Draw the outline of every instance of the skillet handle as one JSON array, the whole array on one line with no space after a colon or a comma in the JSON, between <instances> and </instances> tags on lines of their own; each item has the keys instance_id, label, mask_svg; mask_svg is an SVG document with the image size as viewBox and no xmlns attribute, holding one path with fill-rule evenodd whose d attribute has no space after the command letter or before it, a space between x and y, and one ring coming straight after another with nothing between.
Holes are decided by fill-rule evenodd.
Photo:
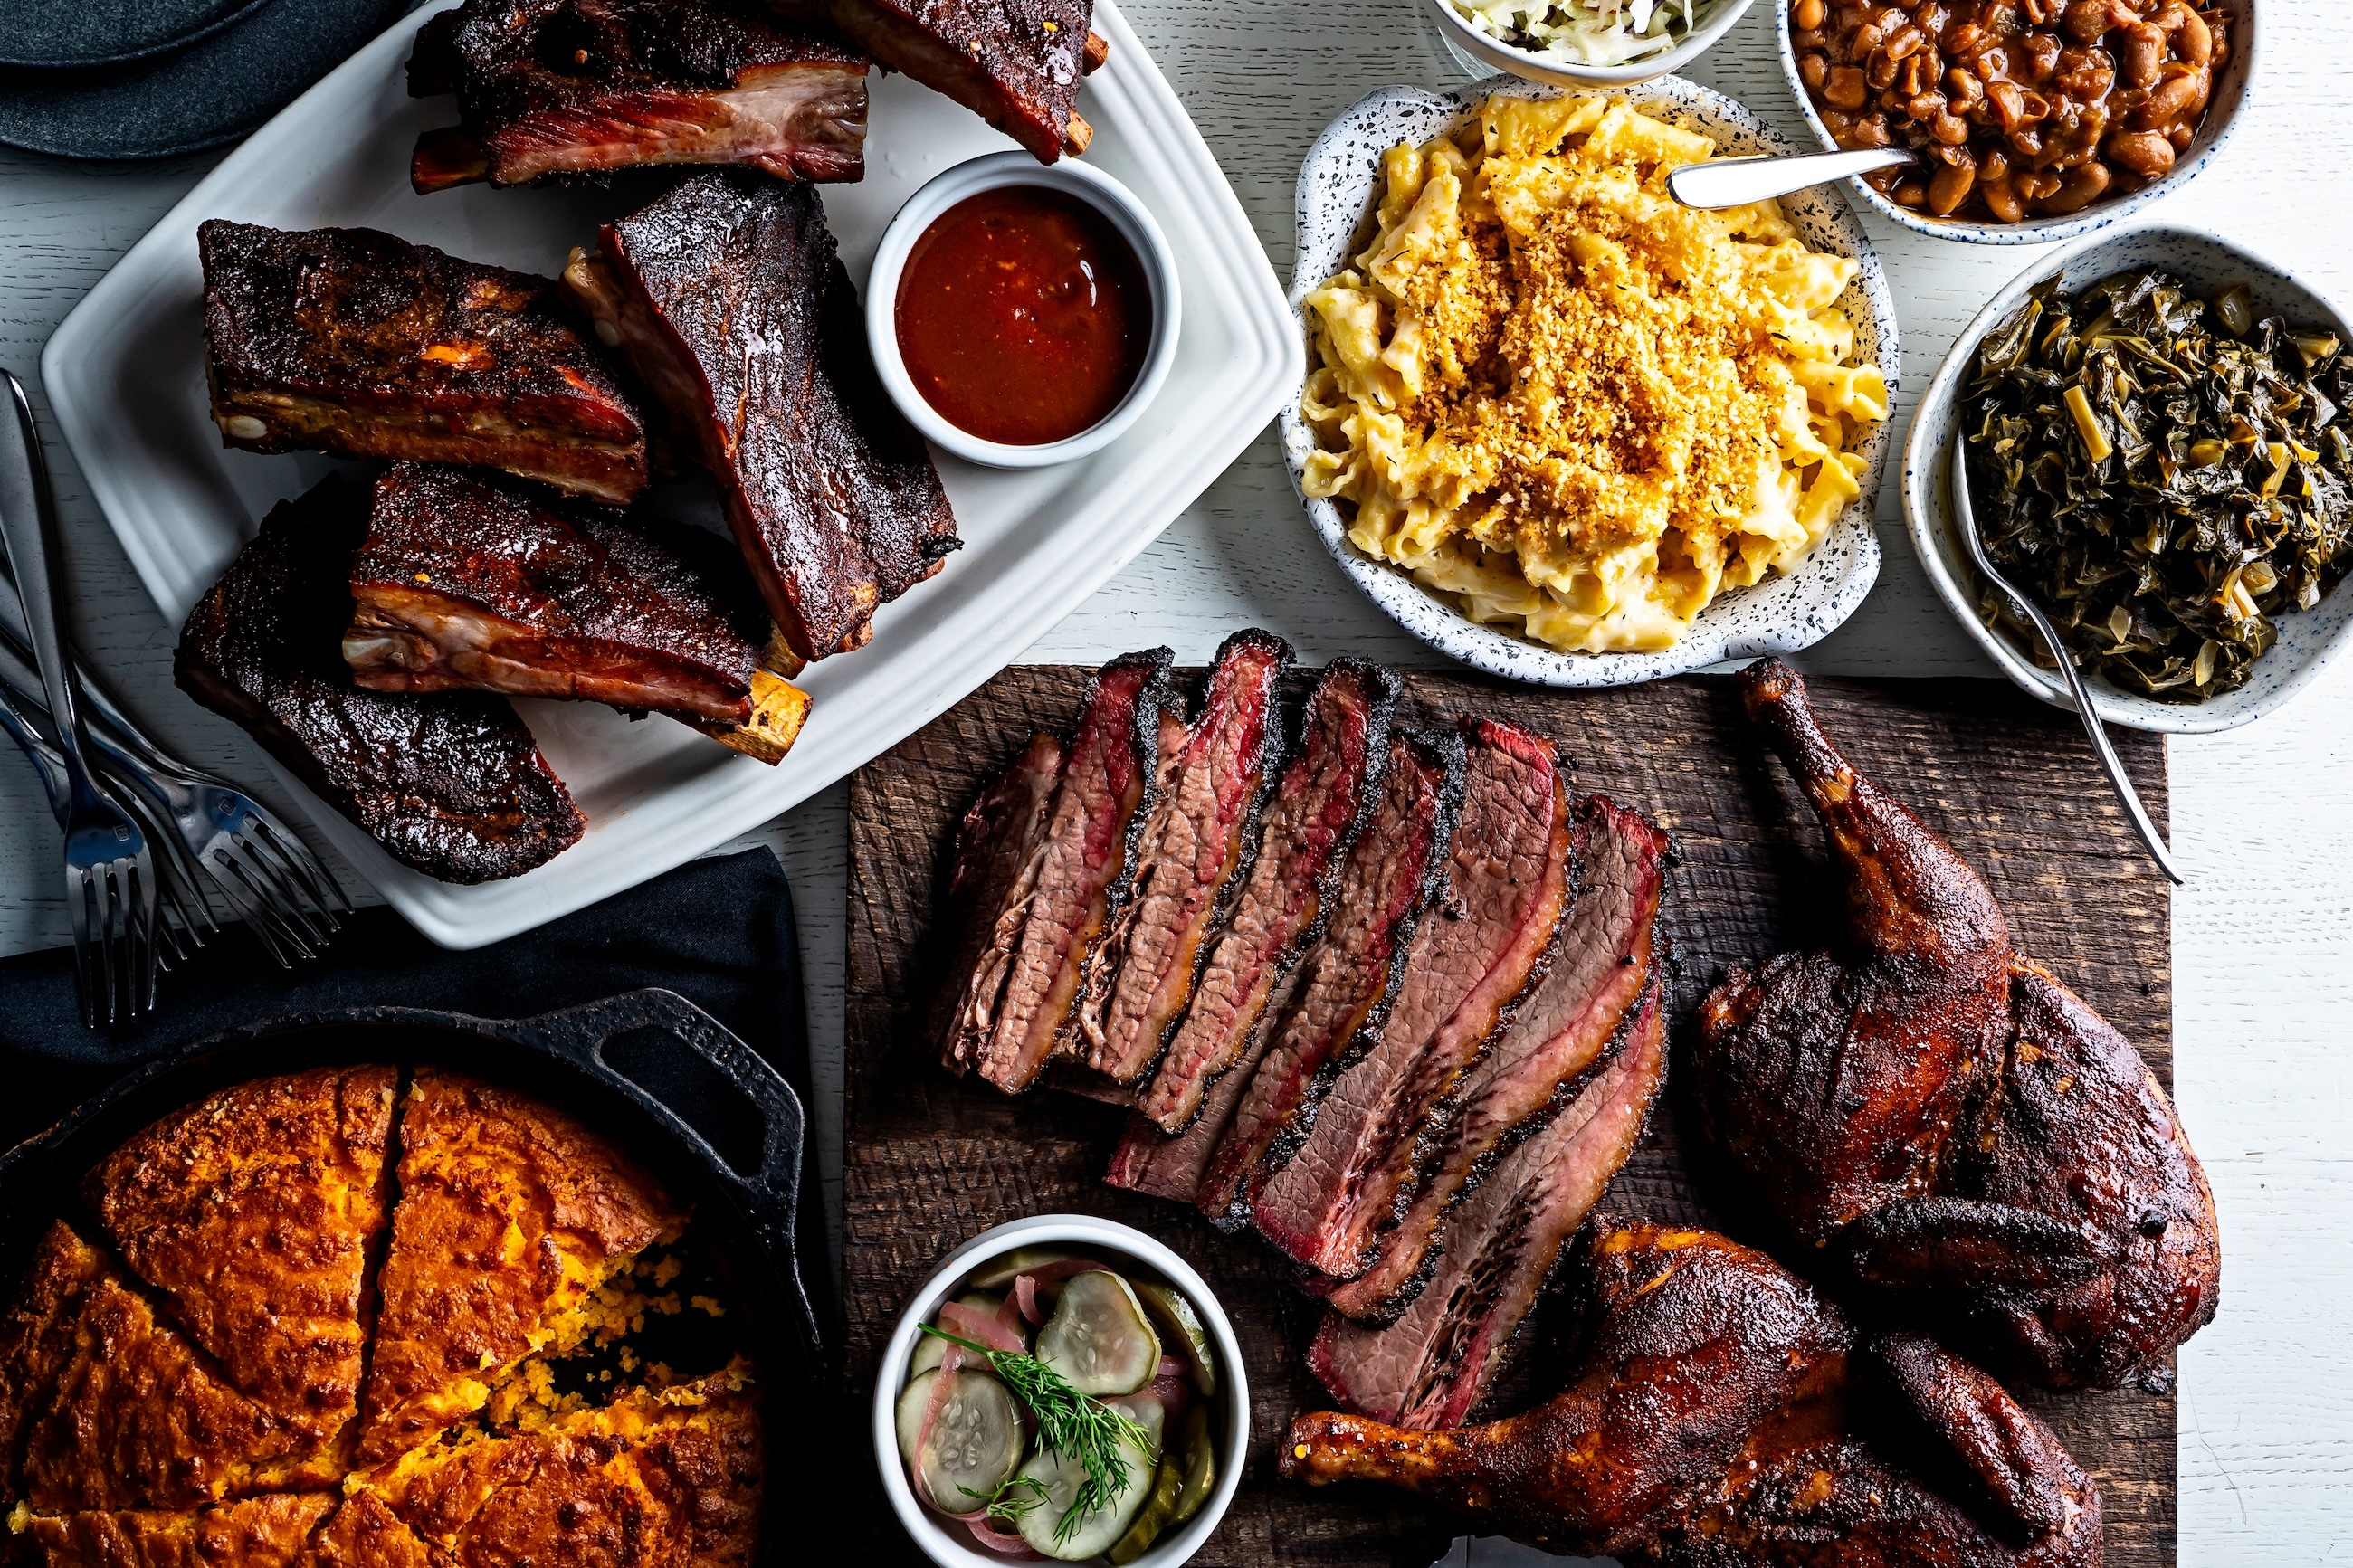
<instances>
[{"instance_id":1,"label":"skillet handle","mask_svg":"<svg viewBox=\"0 0 2353 1568\"><path fill-rule=\"evenodd\" d=\"M823 1384L826 1346L800 1270L798 1207L807 1121L795 1089L757 1052L686 998L667 989L649 988L501 1027L560 1056L671 1125L706 1155L709 1169L733 1191L769 1256L777 1260L780 1280L810 1349L811 1376ZM607 1058L607 1049L638 1031L651 1029L663 1037L662 1045L681 1045L718 1074L742 1102L733 1107L706 1105L693 1108L724 1116L748 1106L759 1118L757 1165L751 1173L740 1171L712 1138L672 1104Z\"/></svg>"}]
</instances>

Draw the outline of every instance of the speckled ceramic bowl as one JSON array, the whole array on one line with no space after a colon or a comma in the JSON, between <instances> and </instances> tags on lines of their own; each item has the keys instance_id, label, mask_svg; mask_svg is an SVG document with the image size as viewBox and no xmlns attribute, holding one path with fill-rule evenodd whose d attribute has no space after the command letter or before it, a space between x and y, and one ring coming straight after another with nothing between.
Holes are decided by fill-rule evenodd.
<instances>
[{"instance_id":1,"label":"speckled ceramic bowl","mask_svg":"<svg viewBox=\"0 0 2353 1568\"><path fill-rule=\"evenodd\" d=\"M1982 340L2023 304L2031 287L2056 274L2071 291L2127 268L2154 265L2185 279L2195 291L2211 293L2238 282L2250 288L2259 317L2277 314L2298 325L2321 324L2353 342L2353 329L2328 301L2286 271L2203 230L2146 224L2094 236L2033 264L1992 299L1964 331L1923 395L1904 455L1903 489L1908 531L1925 569L1947 606L2015 684L2056 707L2073 708L2061 676L2040 668L2010 640L1984 626L1977 614L1978 580L1951 522L1949 473L1967 384ZM2353 629L2353 591L2342 586L2310 610L2278 616L2279 643L2256 663L2252 679L2241 689L2196 705L2169 704L2122 690L2095 677L2089 683L2094 707L2105 721L2132 729L2182 733L2217 732L2248 723L2286 702L2345 650Z\"/></svg>"},{"instance_id":2,"label":"speckled ceramic bowl","mask_svg":"<svg viewBox=\"0 0 2353 1568\"><path fill-rule=\"evenodd\" d=\"M1641 61L1615 67L1581 65L1513 46L1482 31L1446 0L1424 0L1425 7L1442 35L1455 48L1494 69L1548 85L1585 89L1624 88L1650 81L1684 69L1722 38L1752 5L1756 0L1715 0L1688 37L1670 50Z\"/></svg>"},{"instance_id":3,"label":"speckled ceramic bowl","mask_svg":"<svg viewBox=\"0 0 2353 1568\"><path fill-rule=\"evenodd\" d=\"M1882 556L1871 518L1893 432L1891 420L1872 432L1859 449L1866 460L1860 495L1795 572L1720 595L1674 647L1655 653L1571 654L1470 620L1449 600L1421 586L1406 571L1363 554L1346 539L1346 524L1333 500L1302 499L1324 545L1362 591L1409 632L1442 652L1493 675L1558 688L1640 684L1727 661L1796 651L1821 640L1858 607L1876 579ZM1398 142L1428 141L1492 94L1551 98L1567 90L1500 76L1449 94L1401 87L1377 89L1345 110L1323 132L1307 155L1296 189L1297 246L1290 302L1297 313L1306 294L1345 266L1360 246L1373 208L1382 154ZM1809 247L1858 259L1859 273L1840 302L1855 323L1857 351L1879 364L1893 397L1901 383L1896 311L1885 277L1857 218L1835 189L1824 187L1783 200L1784 208ZM1666 77L1627 93L1641 108L1715 139L1727 155L1792 152L1790 144L1744 107L1717 92L1680 79ZM1315 441L1295 392L1278 417L1278 433L1295 490Z\"/></svg>"},{"instance_id":4,"label":"speckled ceramic bowl","mask_svg":"<svg viewBox=\"0 0 2353 1568\"><path fill-rule=\"evenodd\" d=\"M2231 33L2231 55L2216 80L2205 119L2190 146L2168 174L2128 196L2094 204L2074 216L2008 224L1940 218L1903 207L1859 177L1849 182L1861 197L1894 222L1933 237L1975 244L2023 245L2056 243L2110 228L2137 216L2153 203L2193 180L2229 141L2240 113L2251 99L2257 51L2256 0L2229 0L2238 14ZM1798 73L1789 18L1790 0L1770 0L1776 7L1778 52L1785 78L1807 122L1825 150L1838 151L1837 140L1823 124Z\"/></svg>"}]
</instances>

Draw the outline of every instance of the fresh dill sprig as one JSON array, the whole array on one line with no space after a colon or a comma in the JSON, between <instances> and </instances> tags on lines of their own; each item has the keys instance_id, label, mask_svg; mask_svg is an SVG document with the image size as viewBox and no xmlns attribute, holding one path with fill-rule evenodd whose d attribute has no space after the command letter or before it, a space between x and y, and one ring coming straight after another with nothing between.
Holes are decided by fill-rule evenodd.
<instances>
[{"instance_id":1,"label":"fresh dill sprig","mask_svg":"<svg viewBox=\"0 0 2353 1568\"><path fill-rule=\"evenodd\" d=\"M1081 1394L1062 1376L1032 1354L985 1347L925 1323L922 1331L982 1356L1038 1421L1038 1443L1043 1450L1079 1461L1085 1475L1070 1508L1057 1522L1054 1539L1059 1545L1074 1534L1087 1515L1105 1509L1128 1483L1129 1467L1119 1450L1123 1440L1131 1443L1156 1462L1156 1447L1140 1424L1099 1400Z\"/></svg>"},{"instance_id":2,"label":"fresh dill sprig","mask_svg":"<svg viewBox=\"0 0 2353 1568\"><path fill-rule=\"evenodd\" d=\"M1049 1490L1041 1480L1030 1476L1016 1476L1000 1484L993 1493L985 1495L968 1488L958 1487L967 1497L983 1501L985 1516L996 1522L1015 1525L1048 1500Z\"/></svg>"}]
</instances>

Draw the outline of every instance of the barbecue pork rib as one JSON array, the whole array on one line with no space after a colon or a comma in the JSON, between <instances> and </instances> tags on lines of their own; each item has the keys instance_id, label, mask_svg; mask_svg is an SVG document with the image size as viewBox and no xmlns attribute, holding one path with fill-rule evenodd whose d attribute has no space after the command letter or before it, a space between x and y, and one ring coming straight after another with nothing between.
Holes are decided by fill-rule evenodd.
<instances>
[{"instance_id":1,"label":"barbecue pork rib","mask_svg":"<svg viewBox=\"0 0 2353 1568\"><path fill-rule=\"evenodd\" d=\"M878 60L964 105L1048 164L1066 152L1083 153L1092 132L1074 110L1082 78L1103 58L1090 27L1092 0L767 0L772 8L785 16L820 25L855 44Z\"/></svg>"},{"instance_id":2,"label":"barbecue pork rib","mask_svg":"<svg viewBox=\"0 0 2353 1568\"><path fill-rule=\"evenodd\" d=\"M813 189L732 171L693 176L652 205L601 230L598 257L575 256L565 277L605 342L617 344L664 409L681 445L712 473L736 541L794 654L809 661L865 645L874 612L935 572L957 545L955 520L924 444L888 399L870 357L861 311Z\"/></svg>"},{"instance_id":3,"label":"barbecue pork rib","mask_svg":"<svg viewBox=\"0 0 2353 1568\"><path fill-rule=\"evenodd\" d=\"M1248 855L1257 847L1260 808L1282 760L1282 733L1277 683L1293 662L1290 645L1264 631L1244 630L1226 639L1206 679L1200 714L1188 730L1176 768L1138 839L1138 873L1132 896L1088 955L1075 1022L1064 1047L1115 1084L1134 1084L1157 1064L1168 1029L1190 998L1208 931L1224 906L1228 889L1248 878Z\"/></svg>"},{"instance_id":4,"label":"barbecue pork rib","mask_svg":"<svg viewBox=\"0 0 2353 1568\"><path fill-rule=\"evenodd\" d=\"M981 879L1006 884L1006 900L993 920L977 909L966 920L976 928L985 920L990 939L969 969L944 976L957 999L947 1019L939 1054L954 1070L976 1069L984 1079L1010 1093L1028 1089L1069 1029L1087 954L1132 892L1137 841L1158 797L1166 728L1184 733L1169 674L1174 654L1166 647L1113 659L1089 681L1041 826L1027 826L1019 804L1033 793L1046 756L1040 747L1025 752L1002 808L984 799L984 821L975 831L974 864ZM1033 864L1027 836L1038 834ZM1007 862L1018 858L1023 864L1008 875Z\"/></svg>"},{"instance_id":5,"label":"barbecue pork rib","mask_svg":"<svg viewBox=\"0 0 2353 1568\"><path fill-rule=\"evenodd\" d=\"M1799 1246L1817 1250L1896 1310L1935 1325L1996 1366L2054 1386L2167 1384L2171 1352L2213 1315L2219 1286L2219 1240L2211 1191L2170 1103L2131 1046L2054 977L2016 951L1990 889L1949 846L1846 762L1815 724L1800 678L1769 658L1739 678L1746 709L1814 805L1846 885L1847 931L1840 951L1791 952L1733 969L1704 1003L1688 1067L1695 1108L1712 1140Z\"/></svg>"},{"instance_id":6,"label":"barbecue pork rib","mask_svg":"<svg viewBox=\"0 0 2353 1568\"><path fill-rule=\"evenodd\" d=\"M227 446L267 453L315 449L343 457L400 458L495 467L617 505L634 500L649 484L644 425L602 355L573 324L551 279L464 261L371 229L279 230L212 219L198 226L212 416Z\"/></svg>"},{"instance_id":7,"label":"barbecue pork rib","mask_svg":"<svg viewBox=\"0 0 2353 1568\"><path fill-rule=\"evenodd\" d=\"M1307 1352L1308 1366L1332 1393L1353 1409L1410 1429L1455 1426L1473 1415L1514 1351L1536 1301L1551 1282L1566 1246L1638 1144L1666 1071L1666 1031L1661 973L1654 967L1599 1064L1581 1075L1573 1099L1540 1129L1500 1155L1483 1181L1440 1221L1431 1279L1393 1324L1366 1325L1330 1312Z\"/></svg>"},{"instance_id":8,"label":"barbecue pork rib","mask_svg":"<svg viewBox=\"0 0 2353 1568\"><path fill-rule=\"evenodd\" d=\"M419 28L407 71L411 95L458 94L462 124L421 135L412 163L412 186L422 195L480 180L505 187L551 176L659 164L749 164L786 180L854 181L862 177L868 61L828 37L747 13L744 0L468 0Z\"/></svg>"},{"instance_id":9,"label":"barbecue pork rib","mask_svg":"<svg viewBox=\"0 0 2353 1568\"><path fill-rule=\"evenodd\" d=\"M1252 1222L1261 1235L1303 1267L1331 1279L1352 1279L1372 1261L1378 1234L1396 1222L1443 1148L1463 1082L1541 968L1569 901L1573 874L1571 792L1553 744L1516 726L1485 719L1466 724L1467 763L1461 817L1449 847L1444 902L1416 928L1403 981L1384 1016L1368 1022L1345 1049L1352 1060L1317 1086L1310 1126L1290 1156L1263 1174L1252 1208Z\"/></svg>"},{"instance_id":10,"label":"barbecue pork rib","mask_svg":"<svg viewBox=\"0 0 2353 1568\"><path fill-rule=\"evenodd\" d=\"M1609 1556L1687 1568L2098 1568L2103 1513L2099 1492L2049 1428L1979 1370L1917 1335L1860 1336L1835 1307L1768 1258L1711 1233L1614 1220L1589 1226L1576 1246L1568 1290L1584 1315L1580 1363L1567 1389L1535 1410L1478 1427L1417 1432L1362 1417L1318 1412L1296 1418L1281 1450L1280 1473L1313 1484L1366 1479L1408 1489L1460 1511L1477 1525L1553 1552Z\"/></svg>"},{"instance_id":11,"label":"barbecue pork rib","mask_svg":"<svg viewBox=\"0 0 2353 1568\"><path fill-rule=\"evenodd\" d=\"M1343 867L1331 920L1314 952L1303 961L1295 995L1267 1026L1267 1038L1202 1179L1195 1202L1212 1221L1231 1228L1248 1224L1264 1173L1280 1165L1306 1130L1324 1089L1352 1062L1351 1043L1377 1036L1404 982L1417 929L1446 896L1449 856L1464 794L1466 747L1459 732L1393 732L1379 802Z\"/></svg>"},{"instance_id":12,"label":"barbecue pork rib","mask_svg":"<svg viewBox=\"0 0 2353 1568\"><path fill-rule=\"evenodd\" d=\"M505 699L485 693L453 691L417 695L369 691L355 686L340 647L352 615L349 572L365 529L366 497L332 476L298 500L279 504L214 587L193 608L174 654L174 680L196 700L240 725L324 800L375 837L396 859L439 880L471 884L520 875L547 861L580 838L586 821Z\"/></svg>"},{"instance_id":13,"label":"barbecue pork rib","mask_svg":"<svg viewBox=\"0 0 2353 1568\"><path fill-rule=\"evenodd\" d=\"M545 498L515 482L431 465L396 464L375 482L366 536L350 572L355 610L342 647L359 685L375 690L418 692L470 689L521 696L587 700L669 714L771 764L788 750L807 709L807 698L760 664L770 623L764 604L724 541L678 525L663 539L618 511Z\"/></svg>"},{"instance_id":14,"label":"barbecue pork rib","mask_svg":"<svg viewBox=\"0 0 2353 1568\"><path fill-rule=\"evenodd\" d=\"M1577 803L1574 855L1580 874L1573 903L1561 923L1545 974L1466 1080L1440 1158L1398 1222L1377 1237L1377 1256L1370 1266L1348 1282L1309 1279L1309 1289L1347 1317L1378 1322L1392 1321L1415 1299L1444 1256L1441 1222L1465 1194L1478 1189L1510 1149L1539 1131L1590 1088L1597 1063L1622 1041L1624 1021L1650 977L1668 847L1665 834L1637 812L1591 795Z\"/></svg>"}]
</instances>

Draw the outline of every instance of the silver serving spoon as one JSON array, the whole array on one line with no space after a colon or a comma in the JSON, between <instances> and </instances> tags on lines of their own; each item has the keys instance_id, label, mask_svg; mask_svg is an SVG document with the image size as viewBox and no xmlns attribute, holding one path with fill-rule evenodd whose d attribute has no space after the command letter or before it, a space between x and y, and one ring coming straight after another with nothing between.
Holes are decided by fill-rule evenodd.
<instances>
[{"instance_id":1,"label":"silver serving spoon","mask_svg":"<svg viewBox=\"0 0 2353 1568\"><path fill-rule=\"evenodd\" d=\"M1704 210L1734 207L1777 197L1842 178L1923 162L1919 155L1906 149L1893 147L1816 153L1715 159L1675 168L1665 178L1670 194L1683 205Z\"/></svg>"},{"instance_id":2,"label":"silver serving spoon","mask_svg":"<svg viewBox=\"0 0 2353 1568\"><path fill-rule=\"evenodd\" d=\"M1960 538L1978 574L2010 599L2034 626L2057 662L2100 763L2123 805L2138 837L2165 875L2176 885L2186 881L2126 773L2104 729L2075 662L2042 608L1994 569L1976 526L1966 469L1966 437L1956 435L1950 477Z\"/></svg>"}]
</instances>

